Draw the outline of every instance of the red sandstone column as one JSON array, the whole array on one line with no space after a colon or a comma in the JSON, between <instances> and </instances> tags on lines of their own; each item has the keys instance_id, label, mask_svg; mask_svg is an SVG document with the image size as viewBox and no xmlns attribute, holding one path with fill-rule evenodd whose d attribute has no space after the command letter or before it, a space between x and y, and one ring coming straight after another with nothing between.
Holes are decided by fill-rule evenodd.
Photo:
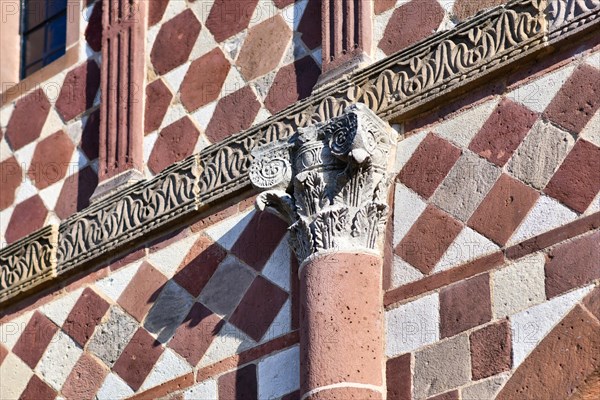
<instances>
[{"instance_id":1,"label":"red sandstone column","mask_svg":"<svg viewBox=\"0 0 600 400\"><path fill-rule=\"evenodd\" d=\"M356 0L322 0L322 75L319 82L321 84L334 80L338 77L370 62L372 43L372 28L373 6L372 1Z\"/></svg>"},{"instance_id":2,"label":"red sandstone column","mask_svg":"<svg viewBox=\"0 0 600 400\"><path fill-rule=\"evenodd\" d=\"M254 159L249 172L250 180L257 189L264 191L257 198L257 207L271 209L290 223L290 242L300 262L300 305L301 399L383 399L385 391L384 339L382 292L383 240L388 209L387 194L389 184L388 169L396 141L396 133L363 104L348 107L343 115L320 125L302 129L289 140L253 150Z\"/></svg>"},{"instance_id":3,"label":"red sandstone column","mask_svg":"<svg viewBox=\"0 0 600 400\"><path fill-rule=\"evenodd\" d=\"M146 8L147 0L103 0L103 24L102 47L100 128L99 149L99 185L94 197L99 198L116 190L123 185L142 178L143 166L143 118L144 108L143 101L145 69L144 57L145 57Z\"/></svg>"}]
</instances>

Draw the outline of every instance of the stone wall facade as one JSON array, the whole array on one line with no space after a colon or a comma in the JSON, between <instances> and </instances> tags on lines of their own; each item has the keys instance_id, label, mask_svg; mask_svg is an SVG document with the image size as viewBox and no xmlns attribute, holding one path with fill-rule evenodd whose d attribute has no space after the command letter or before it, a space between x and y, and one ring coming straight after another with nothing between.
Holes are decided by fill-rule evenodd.
<instances>
[{"instance_id":1,"label":"stone wall facade","mask_svg":"<svg viewBox=\"0 0 600 400\"><path fill-rule=\"evenodd\" d=\"M598 1L560 3L514 0L502 9L503 0L374 0L371 65L331 82L321 82L321 2L316 0L153 0L148 3L143 147L145 180L101 200L90 200L98 182L101 1L88 1L77 62L40 86L7 96L0 110L0 240L12 245L0 248L0 399L301 399L366 398L396 400L586 399L598 391L600 337L600 43L598 39ZM256 164L263 158L294 163L294 169L262 169L266 181L284 170L287 181L256 185ZM304 220L310 249L299 249L298 228ZM353 216L336 225L335 213L346 206ZM297 154L319 144L318 157L302 158ZM373 212L359 224L363 203ZM311 181L301 173L325 170ZM355 245L366 235L370 246ZM279 214L262 209L278 205ZM55 99L47 89L57 86Z\"/></svg>"}]
</instances>

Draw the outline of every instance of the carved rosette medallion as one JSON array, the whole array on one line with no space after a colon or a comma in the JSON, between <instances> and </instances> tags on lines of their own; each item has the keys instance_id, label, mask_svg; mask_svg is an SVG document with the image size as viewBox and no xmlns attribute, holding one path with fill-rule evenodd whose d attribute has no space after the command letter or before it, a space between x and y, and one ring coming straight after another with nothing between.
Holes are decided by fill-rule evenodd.
<instances>
[{"instance_id":1,"label":"carved rosette medallion","mask_svg":"<svg viewBox=\"0 0 600 400\"><path fill-rule=\"evenodd\" d=\"M336 251L376 251L380 249L380 241L387 217L388 163L391 151L396 142L396 132L363 104L357 104L347 108L343 114L326 122L302 128L288 140L277 142L257 148L252 153L254 159L249 170L250 179L254 186L263 192L257 198L258 209L270 208L289 222L292 245L300 262L319 252Z\"/></svg>"}]
</instances>

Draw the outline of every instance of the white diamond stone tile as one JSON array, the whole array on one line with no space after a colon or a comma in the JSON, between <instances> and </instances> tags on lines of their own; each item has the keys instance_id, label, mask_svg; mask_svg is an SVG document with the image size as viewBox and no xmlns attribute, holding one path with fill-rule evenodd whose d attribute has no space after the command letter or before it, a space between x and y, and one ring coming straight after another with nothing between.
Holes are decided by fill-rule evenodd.
<instances>
[{"instance_id":1,"label":"white diamond stone tile","mask_svg":"<svg viewBox=\"0 0 600 400\"><path fill-rule=\"evenodd\" d=\"M40 312L47 316L50 320L54 322L57 326L62 327L66 319L78 300L80 296L83 291L83 288L81 288L60 298L45 305L40 308Z\"/></svg>"},{"instance_id":2,"label":"white diamond stone tile","mask_svg":"<svg viewBox=\"0 0 600 400\"><path fill-rule=\"evenodd\" d=\"M289 234L286 234L268 260L263 269L262 274L268 279L280 287L288 292L290 291L290 285L292 252L289 243Z\"/></svg>"},{"instance_id":3,"label":"white diamond stone tile","mask_svg":"<svg viewBox=\"0 0 600 400\"><path fill-rule=\"evenodd\" d=\"M218 400L217 389L217 384L216 380L211 379L202 382L186 390L183 394L185 400Z\"/></svg>"},{"instance_id":4,"label":"white diamond stone tile","mask_svg":"<svg viewBox=\"0 0 600 400\"><path fill-rule=\"evenodd\" d=\"M186 9L187 2L181 1L169 1L164 13L164 15L162 21L166 22L170 20L178 15Z\"/></svg>"},{"instance_id":5,"label":"white diamond stone tile","mask_svg":"<svg viewBox=\"0 0 600 400\"><path fill-rule=\"evenodd\" d=\"M13 154L6 140L2 139L1 141L0 139L0 162L4 161L10 158Z\"/></svg>"},{"instance_id":6,"label":"white diamond stone tile","mask_svg":"<svg viewBox=\"0 0 600 400\"><path fill-rule=\"evenodd\" d=\"M144 163L147 164L150 156L154 147L155 143L158 138L158 131L155 131L145 136L143 141L144 157Z\"/></svg>"},{"instance_id":7,"label":"white diamond stone tile","mask_svg":"<svg viewBox=\"0 0 600 400\"><path fill-rule=\"evenodd\" d=\"M297 31L300 22L306 8L308 4L308 0L299 0L290 5L283 9L281 14L285 21L288 25L292 31Z\"/></svg>"},{"instance_id":8,"label":"white diamond stone tile","mask_svg":"<svg viewBox=\"0 0 600 400\"><path fill-rule=\"evenodd\" d=\"M5 131L13 112L15 107L15 103L11 103L9 104L1 107L0 110L0 127L2 127L3 131Z\"/></svg>"},{"instance_id":9,"label":"white diamond stone tile","mask_svg":"<svg viewBox=\"0 0 600 400\"><path fill-rule=\"evenodd\" d=\"M188 62L170 71L163 76L168 85L171 89L172 93L176 93L179 92L180 86L184 79L189 68L191 63Z\"/></svg>"},{"instance_id":10,"label":"white diamond stone tile","mask_svg":"<svg viewBox=\"0 0 600 400\"><path fill-rule=\"evenodd\" d=\"M9 223L12 216L13 210L14 212L14 207L10 207L1 211L0 212L0 249L4 248L7 245L4 240L4 236Z\"/></svg>"},{"instance_id":11,"label":"white diamond stone tile","mask_svg":"<svg viewBox=\"0 0 600 400\"><path fill-rule=\"evenodd\" d=\"M584 128L580 134L580 137L600 147L600 110L598 110L592 118Z\"/></svg>"},{"instance_id":12,"label":"white diamond stone tile","mask_svg":"<svg viewBox=\"0 0 600 400\"><path fill-rule=\"evenodd\" d=\"M218 45L215 40L213 36L207 28L203 26L193 47L190 56L190 60L195 60L215 49ZM199 1L190 4L193 10L196 6L200 7L206 2Z\"/></svg>"},{"instance_id":13,"label":"white diamond stone tile","mask_svg":"<svg viewBox=\"0 0 600 400\"><path fill-rule=\"evenodd\" d=\"M226 323L216 337L214 339L199 363L197 368L201 368L210 365L241 352L254 346L255 342L251 338L231 324Z\"/></svg>"},{"instance_id":14,"label":"white diamond stone tile","mask_svg":"<svg viewBox=\"0 0 600 400\"><path fill-rule=\"evenodd\" d=\"M108 297L115 302L117 301L136 273L143 261L136 261L130 265L119 269L108 276L95 283L95 286Z\"/></svg>"},{"instance_id":15,"label":"white diamond stone tile","mask_svg":"<svg viewBox=\"0 0 600 400\"><path fill-rule=\"evenodd\" d=\"M206 229L206 233L216 242L218 243L227 250L230 250L237 240L254 215L255 211L249 211L229 218Z\"/></svg>"},{"instance_id":16,"label":"white diamond stone tile","mask_svg":"<svg viewBox=\"0 0 600 400\"><path fill-rule=\"evenodd\" d=\"M208 104L200 108L194 113L192 114L192 118L197 122L201 129L205 131L207 128L209 123L212 118L215 109L217 104L217 100L213 102Z\"/></svg>"},{"instance_id":17,"label":"white diamond stone tile","mask_svg":"<svg viewBox=\"0 0 600 400\"><path fill-rule=\"evenodd\" d=\"M596 196L592 202L588 207L588 208L584 213L584 215L590 215L596 212L600 212L600 191Z\"/></svg>"},{"instance_id":18,"label":"white diamond stone tile","mask_svg":"<svg viewBox=\"0 0 600 400\"><path fill-rule=\"evenodd\" d=\"M409 160L416 149L427 134L427 131L424 131L414 134L403 140L398 143L396 150L396 157L394 171L399 172Z\"/></svg>"},{"instance_id":19,"label":"white diamond stone tile","mask_svg":"<svg viewBox=\"0 0 600 400\"><path fill-rule=\"evenodd\" d=\"M439 272L465 263L491 253L498 250L499 247L483 236L466 226L459 234L436 265L433 272Z\"/></svg>"},{"instance_id":20,"label":"white diamond stone tile","mask_svg":"<svg viewBox=\"0 0 600 400\"><path fill-rule=\"evenodd\" d=\"M292 300L288 299L283 306L267 331L263 337L260 342L264 343L291 332L291 321L292 317L291 312L291 301Z\"/></svg>"},{"instance_id":21,"label":"white diamond stone tile","mask_svg":"<svg viewBox=\"0 0 600 400\"><path fill-rule=\"evenodd\" d=\"M39 140L43 140L43 139L64 128L64 124L61 118L55 108L51 108L40 134Z\"/></svg>"},{"instance_id":22,"label":"white diamond stone tile","mask_svg":"<svg viewBox=\"0 0 600 400\"><path fill-rule=\"evenodd\" d=\"M36 148L38 143L39 142L35 141L28 144L13 153L18 162L25 175L30 168L34 153Z\"/></svg>"},{"instance_id":23,"label":"white diamond stone tile","mask_svg":"<svg viewBox=\"0 0 600 400\"><path fill-rule=\"evenodd\" d=\"M272 0L262 0L258 2L258 3L250 20L249 24L249 28L261 23L273 16L279 13L278 7L274 4Z\"/></svg>"},{"instance_id":24,"label":"white diamond stone tile","mask_svg":"<svg viewBox=\"0 0 600 400\"><path fill-rule=\"evenodd\" d=\"M499 103L499 99L494 99L467 110L439 124L432 129L435 132L441 137L450 141L459 146L464 148L468 147L474 136L478 133Z\"/></svg>"},{"instance_id":25,"label":"white diamond stone tile","mask_svg":"<svg viewBox=\"0 0 600 400\"><path fill-rule=\"evenodd\" d=\"M300 385L299 379L300 375L300 357L299 346L295 346L268 357L258 363L258 399L274 399L299 389Z\"/></svg>"},{"instance_id":26,"label":"white diamond stone tile","mask_svg":"<svg viewBox=\"0 0 600 400\"><path fill-rule=\"evenodd\" d=\"M600 69L600 52L595 52L586 59L586 63L598 69Z\"/></svg>"},{"instance_id":27,"label":"white diamond stone tile","mask_svg":"<svg viewBox=\"0 0 600 400\"><path fill-rule=\"evenodd\" d=\"M395 188L394 207L394 223L393 246L397 246L408 232L412 226L426 208L427 204L422 200L420 196L412 191L404 185L400 183L397 183Z\"/></svg>"},{"instance_id":28,"label":"white diamond stone tile","mask_svg":"<svg viewBox=\"0 0 600 400\"><path fill-rule=\"evenodd\" d=\"M242 88L247 84L235 66L232 66L226 78L218 98L220 99L228 95L233 93Z\"/></svg>"},{"instance_id":29,"label":"white diamond stone tile","mask_svg":"<svg viewBox=\"0 0 600 400\"><path fill-rule=\"evenodd\" d=\"M152 388L186 374L192 372L192 367L184 360L177 355L170 349L166 349L161 356L139 390L142 391Z\"/></svg>"},{"instance_id":30,"label":"white diamond stone tile","mask_svg":"<svg viewBox=\"0 0 600 400\"><path fill-rule=\"evenodd\" d=\"M38 190L29 179L28 177L24 177L23 181L19 187L16 192L15 200L14 204L18 204L38 194Z\"/></svg>"},{"instance_id":31,"label":"white diamond stone tile","mask_svg":"<svg viewBox=\"0 0 600 400\"><path fill-rule=\"evenodd\" d=\"M59 197L65 180L61 180L40 191L40 196L44 204L48 210L54 210L56 206Z\"/></svg>"},{"instance_id":32,"label":"white diamond stone tile","mask_svg":"<svg viewBox=\"0 0 600 400\"><path fill-rule=\"evenodd\" d=\"M74 341L61 330L59 330L51 341L44 355L36 367L37 374L41 377L56 390L59 391L81 355L82 351Z\"/></svg>"},{"instance_id":33,"label":"white diamond stone tile","mask_svg":"<svg viewBox=\"0 0 600 400\"><path fill-rule=\"evenodd\" d=\"M508 98L527 107L536 112L543 112L575 69L575 66L571 65L546 75L532 82L517 88L507 95Z\"/></svg>"},{"instance_id":34,"label":"white diamond stone tile","mask_svg":"<svg viewBox=\"0 0 600 400\"><path fill-rule=\"evenodd\" d=\"M392 267L391 282L392 289L418 280L423 278L424 274L422 273L400 257L394 254L394 259Z\"/></svg>"},{"instance_id":35,"label":"white diamond stone tile","mask_svg":"<svg viewBox=\"0 0 600 400\"><path fill-rule=\"evenodd\" d=\"M198 238L199 234L191 235L154 253L148 255L148 261L160 271L169 279L173 276Z\"/></svg>"},{"instance_id":36,"label":"white diamond stone tile","mask_svg":"<svg viewBox=\"0 0 600 400\"><path fill-rule=\"evenodd\" d=\"M7 400L18 399L26 387L33 374L32 370L14 354L9 353L0 366L0 399Z\"/></svg>"},{"instance_id":37,"label":"white diamond stone tile","mask_svg":"<svg viewBox=\"0 0 600 400\"><path fill-rule=\"evenodd\" d=\"M134 391L119 377L113 373L109 373L105 379L101 387L96 395L97 400L118 400L125 399L133 395Z\"/></svg>"},{"instance_id":38,"label":"white diamond stone tile","mask_svg":"<svg viewBox=\"0 0 600 400\"><path fill-rule=\"evenodd\" d=\"M0 341L8 350L12 350L17 341L29 322L34 312L30 311L10 321L3 323L0 327Z\"/></svg>"},{"instance_id":39,"label":"white diamond stone tile","mask_svg":"<svg viewBox=\"0 0 600 400\"><path fill-rule=\"evenodd\" d=\"M523 362L528 355L537 345L553 328L575 305L579 301L584 297L592 290L593 286L589 286L568 293L523 311L510 317L512 333L513 367L515 369Z\"/></svg>"},{"instance_id":40,"label":"white diamond stone tile","mask_svg":"<svg viewBox=\"0 0 600 400\"><path fill-rule=\"evenodd\" d=\"M550 230L564 225L571 222L577 218L577 214L550 197L541 195L538 199L535 204L517 230L512 236L507 244L512 245Z\"/></svg>"},{"instance_id":41,"label":"white diamond stone tile","mask_svg":"<svg viewBox=\"0 0 600 400\"><path fill-rule=\"evenodd\" d=\"M415 350L428 344L439 341L439 296L436 292L406 304L400 306L385 313L386 345L386 356L392 357Z\"/></svg>"}]
</instances>

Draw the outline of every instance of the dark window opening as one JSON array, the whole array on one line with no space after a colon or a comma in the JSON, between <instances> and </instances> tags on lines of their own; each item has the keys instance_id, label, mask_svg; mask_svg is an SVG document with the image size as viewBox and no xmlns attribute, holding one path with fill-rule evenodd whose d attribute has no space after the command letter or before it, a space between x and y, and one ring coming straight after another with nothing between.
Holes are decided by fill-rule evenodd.
<instances>
[{"instance_id":1,"label":"dark window opening","mask_svg":"<svg viewBox=\"0 0 600 400\"><path fill-rule=\"evenodd\" d=\"M66 48L67 8L67 0L22 0L21 15L21 80L65 54Z\"/></svg>"}]
</instances>

